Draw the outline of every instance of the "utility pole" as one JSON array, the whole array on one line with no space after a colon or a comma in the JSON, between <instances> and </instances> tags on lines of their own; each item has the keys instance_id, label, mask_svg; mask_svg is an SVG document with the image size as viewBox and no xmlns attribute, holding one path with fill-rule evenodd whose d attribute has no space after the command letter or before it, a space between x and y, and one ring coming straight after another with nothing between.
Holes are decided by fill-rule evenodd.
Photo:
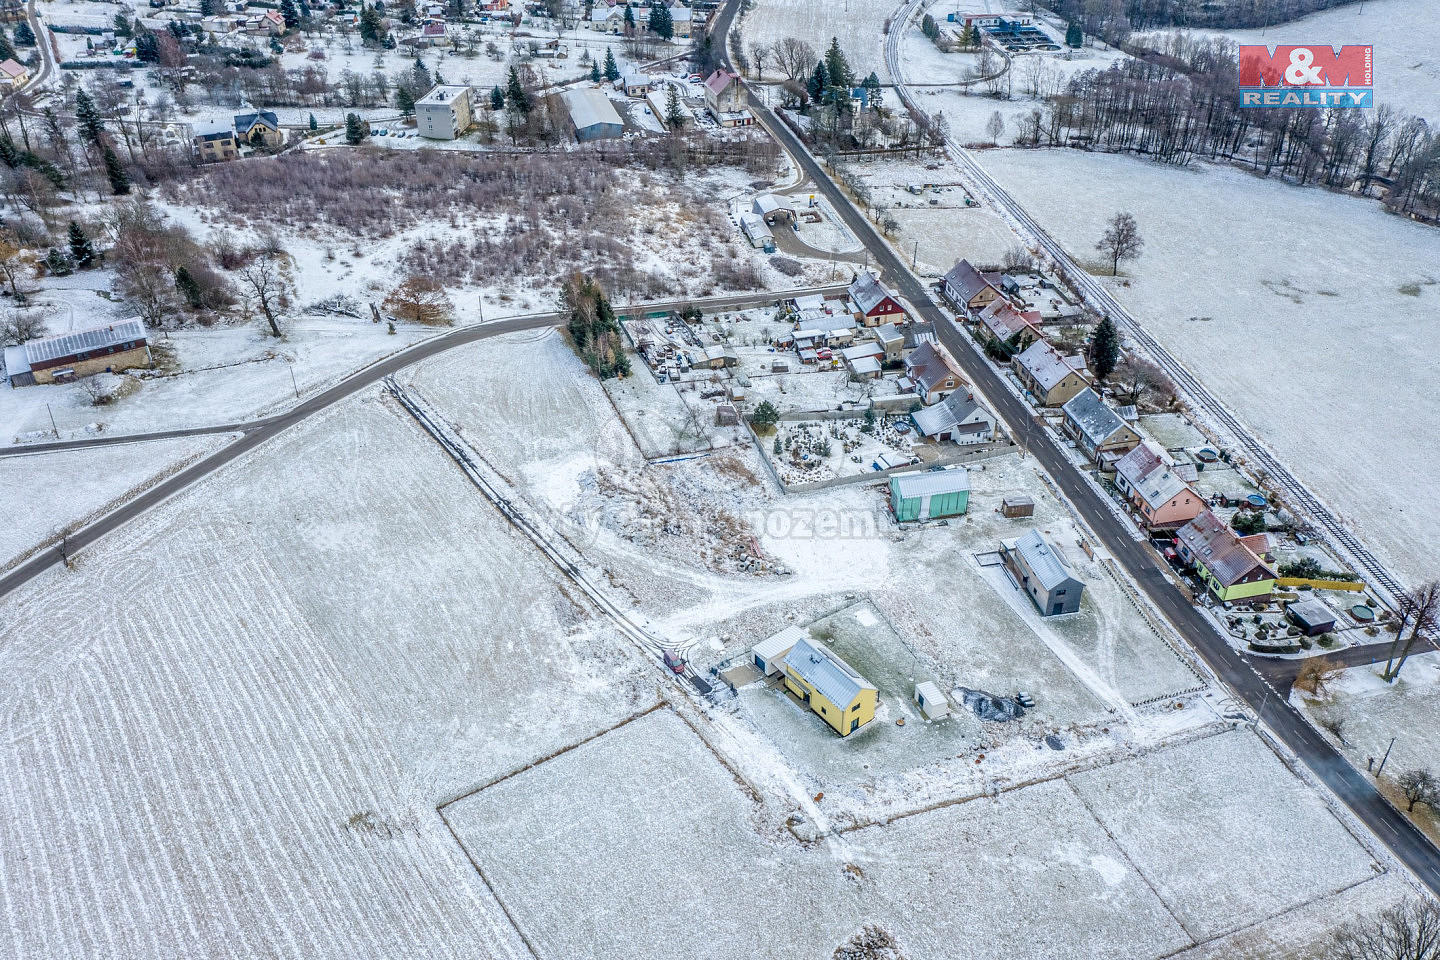
<instances>
[{"instance_id":1,"label":"utility pole","mask_svg":"<svg viewBox=\"0 0 1440 960\"><path fill-rule=\"evenodd\" d=\"M298 383L294 373L293 360L288 367L292 380L292 384L297 400L300 400L300 394L298 388Z\"/></svg>"},{"instance_id":2,"label":"utility pole","mask_svg":"<svg viewBox=\"0 0 1440 960\"><path fill-rule=\"evenodd\" d=\"M47 412L52 423L52 431L57 439L59 439L58 427L53 416L53 412L49 403L46 403Z\"/></svg>"},{"instance_id":3,"label":"utility pole","mask_svg":"<svg viewBox=\"0 0 1440 960\"><path fill-rule=\"evenodd\" d=\"M1377 780L1381 775L1396 738L1392 736L1391 740L1380 763L1379 767L1375 770L1374 774Z\"/></svg>"},{"instance_id":4,"label":"utility pole","mask_svg":"<svg viewBox=\"0 0 1440 960\"><path fill-rule=\"evenodd\" d=\"M919 241L916 239L912 255L912 271L917 270L918 256L918 249Z\"/></svg>"}]
</instances>

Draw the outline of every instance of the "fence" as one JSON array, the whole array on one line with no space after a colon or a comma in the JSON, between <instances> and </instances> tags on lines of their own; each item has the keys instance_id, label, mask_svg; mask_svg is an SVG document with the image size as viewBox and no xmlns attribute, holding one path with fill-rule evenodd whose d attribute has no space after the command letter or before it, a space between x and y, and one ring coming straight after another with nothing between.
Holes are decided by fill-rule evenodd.
<instances>
[{"instance_id":1,"label":"fence","mask_svg":"<svg viewBox=\"0 0 1440 960\"><path fill-rule=\"evenodd\" d=\"M1366 585L1362 582L1299 578L1279 577L1276 582L1279 587L1289 587L1308 586L1313 589L1358 592L1366 591Z\"/></svg>"}]
</instances>

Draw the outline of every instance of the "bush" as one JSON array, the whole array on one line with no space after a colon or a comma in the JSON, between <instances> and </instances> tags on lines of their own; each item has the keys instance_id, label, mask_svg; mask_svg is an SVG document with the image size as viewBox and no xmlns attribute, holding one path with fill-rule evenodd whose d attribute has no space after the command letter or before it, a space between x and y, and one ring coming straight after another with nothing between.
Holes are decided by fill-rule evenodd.
<instances>
[{"instance_id":1,"label":"bush","mask_svg":"<svg viewBox=\"0 0 1440 960\"><path fill-rule=\"evenodd\" d=\"M1231 525L1237 532L1243 535L1252 535L1264 532L1266 527L1263 511L1239 510L1232 519Z\"/></svg>"}]
</instances>

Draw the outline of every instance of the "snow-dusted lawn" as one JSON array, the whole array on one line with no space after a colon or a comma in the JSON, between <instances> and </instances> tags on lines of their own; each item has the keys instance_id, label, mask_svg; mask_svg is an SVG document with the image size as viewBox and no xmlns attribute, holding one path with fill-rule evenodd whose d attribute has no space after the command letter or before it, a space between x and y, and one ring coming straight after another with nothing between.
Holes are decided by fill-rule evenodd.
<instances>
[{"instance_id":1,"label":"snow-dusted lawn","mask_svg":"<svg viewBox=\"0 0 1440 960\"><path fill-rule=\"evenodd\" d=\"M1372 859L1314 792L1296 780L1257 737L1243 730L1205 739L1069 778L1081 799L1115 839L1127 860L1146 877L1190 936L1200 940L1228 933L1373 877Z\"/></svg>"},{"instance_id":2,"label":"snow-dusted lawn","mask_svg":"<svg viewBox=\"0 0 1440 960\"><path fill-rule=\"evenodd\" d=\"M1440 231L1387 215L1373 202L1261 180L1232 169L1174 169L1123 156L1071 152L1006 150L986 153L981 160L1013 195L1084 262L1094 261L1094 245L1115 210L1133 211L1147 244L1141 259L1124 267L1126 283L1113 289L1151 331L1341 515L1351 519L1361 537L1408 581L1433 576L1440 536L1440 489L1430 482L1416 455L1440 445L1440 394L1433 390L1440 368L1429 334L1440 296Z\"/></svg>"},{"instance_id":3,"label":"snow-dusted lawn","mask_svg":"<svg viewBox=\"0 0 1440 960\"><path fill-rule=\"evenodd\" d=\"M1392 738L1396 739L1385 768L1387 778L1408 769L1440 770L1440 698L1435 697L1440 684L1440 654L1424 653L1411 656L1394 684L1386 684L1381 677L1385 662L1346 669L1339 680L1318 699L1294 690L1290 699L1316 721L1342 720L1340 747L1350 760L1363 770L1372 756L1379 762Z\"/></svg>"},{"instance_id":4,"label":"snow-dusted lawn","mask_svg":"<svg viewBox=\"0 0 1440 960\"><path fill-rule=\"evenodd\" d=\"M822 56L833 37L837 39L851 66L861 79L874 70L883 80L888 77L883 54L884 25L893 14L897 5L889 0L794 0L759 0L740 22L746 44L761 43L772 45L792 36L810 44ZM771 59L766 70L767 78L784 76Z\"/></svg>"},{"instance_id":5,"label":"snow-dusted lawn","mask_svg":"<svg viewBox=\"0 0 1440 960\"><path fill-rule=\"evenodd\" d=\"M366 397L287 435L81 555L77 570L51 572L0 603L7 640L0 648L0 802L8 813L0 822L0 953L16 956L151 956L257 954L348 957L391 953L398 942L424 956L520 956L524 951L433 811L438 801L614 722L653 697L653 687L629 649L556 590L556 576L416 427L382 400Z\"/></svg>"},{"instance_id":6,"label":"snow-dusted lawn","mask_svg":"<svg viewBox=\"0 0 1440 960\"><path fill-rule=\"evenodd\" d=\"M6 490L6 523L0 527L0 569L36 546L124 499L135 488L149 485L229 441L228 437L199 437L32 455L0 458L0 489Z\"/></svg>"},{"instance_id":7,"label":"snow-dusted lawn","mask_svg":"<svg viewBox=\"0 0 1440 960\"><path fill-rule=\"evenodd\" d=\"M1335 47L1351 44L1373 44L1375 97L1377 104L1389 104L1406 113L1417 114L1433 123L1440 120L1440 55L1434 42L1435 8L1428 0L1372 0L1360 5L1346 4L1287 23L1273 25L1262 31L1257 29L1227 31L1223 34L1237 43L1276 45L1305 44L1329 44Z\"/></svg>"}]
</instances>

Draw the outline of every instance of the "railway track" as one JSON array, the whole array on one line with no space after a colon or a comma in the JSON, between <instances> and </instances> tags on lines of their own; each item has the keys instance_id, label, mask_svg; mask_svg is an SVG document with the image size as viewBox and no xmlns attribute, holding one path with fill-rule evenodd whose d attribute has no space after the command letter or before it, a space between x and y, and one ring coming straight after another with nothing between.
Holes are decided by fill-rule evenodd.
<instances>
[{"instance_id":1,"label":"railway track","mask_svg":"<svg viewBox=\"0 0 1440 960\"><path fill-rule=\"evenodd\" d=\"M1360 540L1343 520L1311 491L1181 363L1171 355L1107 289L1079 265L1060 244L1030 216L963 146L947 137L947 151L961 171L967 190L1004 215L1029 246L1044 253L1055 265L1063 269L1084 300L1095 310L1109 317L1167 373L1190 408L1202 416L1265 473L1294 511L1363 573L1381 600L1398 610L1408 594L1404 585ZM914 112L922 112L908 89L899 54L899 40L907 23L925 4L925 0L907 0L892 20L884 45L886 65L902 101Z\"/></svg>"}]
</instances>

